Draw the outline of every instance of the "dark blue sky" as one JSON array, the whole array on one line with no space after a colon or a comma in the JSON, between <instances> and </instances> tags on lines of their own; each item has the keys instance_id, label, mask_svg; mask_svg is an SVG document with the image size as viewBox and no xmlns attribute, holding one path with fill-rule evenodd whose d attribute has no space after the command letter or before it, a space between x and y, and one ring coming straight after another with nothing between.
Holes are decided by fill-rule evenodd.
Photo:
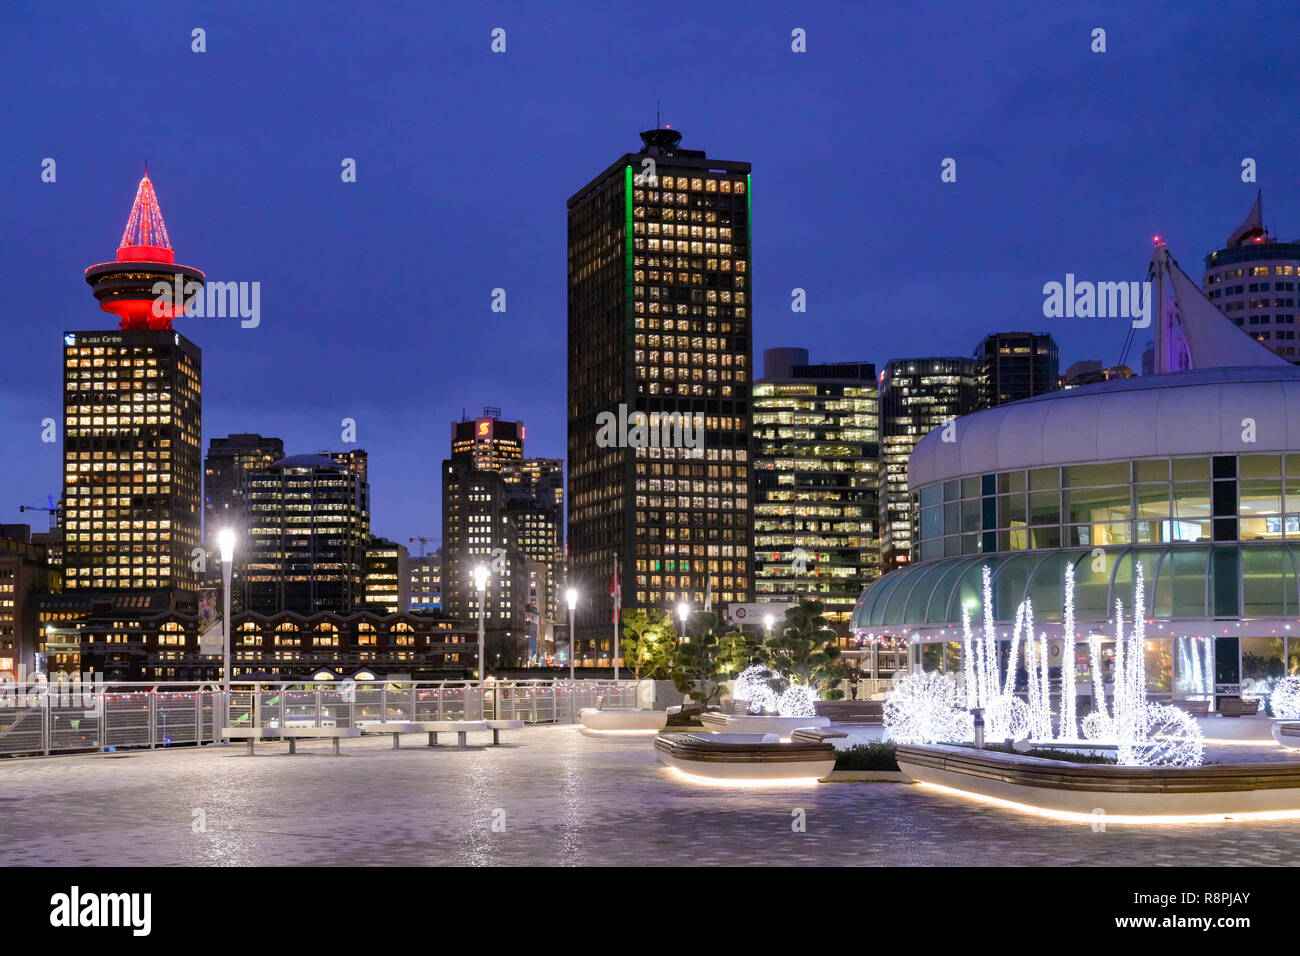
<instances>
[{"instance_id":1,"label":"dark blue sky","mask_svg":"<svg viewBox=\"0 0 1300 956\"><path fill-rule=\"evenodd\" d=\"M261 282L262 326L249 330L230 319L191 319L178 326L204 350L204 438L251 430L282 437L292 453L340 447L340 419L356 418L359 445L370 451L374 531L396 538L439 534L440 461L448 453L448 421L491 404L528 423L528 455L565 454L565 199L654 125L656 99L684 145L753 164L755 347L808 346L815 362L966 353L989 330L1051 330L1061 345L1063 366L1082 357L1117 361L1126 330L1117 320L1043 319L1041 285L1070 273L1093 280L1144 279L1152 234L1161 233L1191 276L1244 217L1258 187L1240 181L1241 158L1257 159L1267 223L1288 240L1300 235L1300 130L1295 88L1300 9L1294 2L1199 4L914 3L910 4L667 3L276 3L10 4L0 16L0 59L5 65L0 163L0 272L5 328L0 380L0 521L20 521L17 506L60 491L60 445L39 442L41 418L60 420L61 330L114 327L82 280L85 266L113 258L146 157L177 256L216 280ZM808 313L790 313L791 288L807 289ZM342 158L358 160L358 183L340 182ZM957 183L940 183L942 158L957 158ZM207 53L191 53L191 28L207 29ZM1107 30L1107 53L1089 51L1093 27ZM490 53L490 32L506 29L507 53ZM490 311L493 288L507 289L508 312ZM790 52L793 28L807 30L807 53ZM43 158L57 160L57 183L40 182Z\"/></svg>"}]
</instances>

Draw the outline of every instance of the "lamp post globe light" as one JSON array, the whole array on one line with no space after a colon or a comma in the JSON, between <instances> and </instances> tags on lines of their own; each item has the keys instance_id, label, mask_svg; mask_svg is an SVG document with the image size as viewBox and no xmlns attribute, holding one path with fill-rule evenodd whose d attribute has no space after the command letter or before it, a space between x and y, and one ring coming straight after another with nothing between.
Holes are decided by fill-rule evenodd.
<instances>
[{"instance_id":1,"label":"lamp post globe light","mask_svg":"<svg viewBox=\"0 0 1300 956\"><path fill-rule=\"evenodd\" d=\"M232 529L226 528L218 532L217 539L222 568L223 598L222 632L223 640L223 686L228 724L231 687L231 591L233 556L236 536Z\"/></svg>"},{"instance_id":2,"label":"lamp post globe light","mask_svg":"<svg viewBox=\"0 0 1300 956\"><path fill-rule=\"evenodd\" d=\"M682 634L686 637L686 625L690 612L690 606L686 602L682 602L678 606L677 610L679 619L681 623Z\"/></svg>"},{"instance_id":3,"label":"lamp post globe light","mask_svg":"<svg viewBox=\"0 0 1300 956\"><path fill-rule=\"evenodd\" d=\"M578 592L575 588L570 587L567 591L566 598L569 611L569 639L570 677L571 682L575 680L574 666L575 662L575 625L576 609L579 597Z\"/></svg>"},{"instance_id":4,"label":"lamp post globe light","mask_svg":"<svg viewBox=\"0 0 1300 956\"><path fill-rule=\"evenodd\" d=\"M486 679L485 637L484 624L484 611L488 571L487 566L479 565L474 568L473 573L478 600L478 660L479 678L481 685Z\"/></svg>"}]
</instances>

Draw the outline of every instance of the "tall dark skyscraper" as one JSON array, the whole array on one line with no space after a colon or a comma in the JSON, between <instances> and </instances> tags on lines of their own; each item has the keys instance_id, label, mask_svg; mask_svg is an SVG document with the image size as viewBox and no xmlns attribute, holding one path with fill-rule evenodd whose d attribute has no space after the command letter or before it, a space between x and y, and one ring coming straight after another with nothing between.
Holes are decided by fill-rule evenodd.
<instances>
[{"instance_id":1,"label":"tall dark skyscraper","mask_svg":"<svg viewBox=\"0 0 1300 956\"><path fill-rule=\"evenodd\" d=\"M918 441L929 432L955 418L976 410L978 393L974 358L933 357L895 360L888 363L880 376L881 462L881 489L880 496L882 571L888 571L908 563L915 538L912 503L908 483L908 461Z\"/></svg>"},{"instance_id":2,"label":"tall dark skyscraper","mask_svg":"<svg viewBox=\"0 0 1300 956\"><path fill-rule=\"evenodd\" d=\"M284 445L282 439L253 434L233 434L226 437L211 438L204 464L204 532L208 550L206 583L213 587L221 585L221 571L217 535L223 529L229 528L235 532L239 549L247 543L247 528L244 523L244 510L245 481L250 473L261 470L284 457ZM243 589L235 587L232 594L234 608L238 611Z\"/></svg>"},{"instance_id":3,"label":"tall dark skyscraper","mask_svg":"<svg viewBox=\"0 0 1300 956\"><path fill-rule=\"evenodd\" d=\"M974 350L978 391L977 402L979 409L989 408L1056 390L1059 386L1059 350L1050 333L1004 332L987 335Z\"/></svg>"},{"instance_id":4,"label":"tall dark skyscraper","mask_svg":"<svg viewBox=\"0 0 1300 956\"><path fill-rule=\"evenodd\" d=\"M570 581L581 593L575 654L580 663L612 663L612 572L618 554L623 607L668 606L684 600L699 606L710 583L713 601L752 601L750 417L750 389L752 385L750 163L708 158L704 151L680 148L681 133L669 128L643 131L641 151L622 155L568 200L568 349L569 551ZM640 414L653 424L702 421L702 443L647 441L622 423L635 422Z\"/></svg>"},{"instance_id":5,"label":"tall dark skyscraper","mask_svg":"<svg viewBox=\"0 0 1300 956\"><path fill-rule=\"evenodd\" d=\"M328 454L287 457L247 475L244 501L247 543L235 556L243 588L243 609L264 614L291 611L306 615L326 610L347 615L365 601L366 552L370 544L369 487L365 478Z\"/></svg>"},{"instance_id":6,"label":"tall dark skyscraper","mask_svg":"<svg viewBox=\"0 0 1300 956\"><path fill-rule=\"evenodd\" d=\"M166 595L173 606L193 605L199 580L193 554L200 545L201 495L201 354L199 348L172 328L172 318L184 314L184 306L159 303L153 284L180 280L200 288L205 277L197 268L177 264L150 179L142 178L115 260L88 267L85 277L102 309L120 318L120 329L64 332L64 545L65 587L70 591L149 591Z\"/></svg>"}]
</instances>

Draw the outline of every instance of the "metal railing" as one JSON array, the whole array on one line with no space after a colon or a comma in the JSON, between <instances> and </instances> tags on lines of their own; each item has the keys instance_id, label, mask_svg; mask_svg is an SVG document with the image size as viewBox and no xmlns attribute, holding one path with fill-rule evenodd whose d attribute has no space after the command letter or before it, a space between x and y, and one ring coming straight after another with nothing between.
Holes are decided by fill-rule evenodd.
<instances>
[{"instance_id":1,"label":"metal railing","mask_svg":"<svg viewBox=\"0 0 1300 956\"><path fill-rule=\"evenodd\" d=\"M223 727L351 727L366 721L393 720L398 721L520 719L528 723L569 722L581 708L595 706L600 698L605 706L636 706L636 681L511 680L507 681L371 682L232 682L228 706L219 683L0 683L0 756L109 751L126 748L155 748L220 742Z\"/></svg>"}]
</instances>

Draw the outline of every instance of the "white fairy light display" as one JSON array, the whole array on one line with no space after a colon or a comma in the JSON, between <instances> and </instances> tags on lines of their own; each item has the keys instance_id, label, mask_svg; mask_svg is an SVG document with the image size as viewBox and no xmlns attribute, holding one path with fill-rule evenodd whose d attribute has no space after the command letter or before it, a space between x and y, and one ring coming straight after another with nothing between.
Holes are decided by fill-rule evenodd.
<instances>
[{"instance_id":1,"label":"white fairy light display","mask_svg":"<svg viewBox=\"0 0 1300 956\"><path fill-rule=\"evenodd\" d=\"M1075 584L1073 564L1067 561L1065 568L1061 676L1061 706L1058 736L1062 739L1075 739L1078 733L1077 722L1077 684L1075 644L1074 595Z\"/></svg>"},{"instance_id":2,"label":"white fairy light display","mask_svg":"<svg viewBox=\"0 0 1300 956\"><path fill-rule=\"evenodd\" d=\"M1002 695L990 701L987 707L985 717L989 738L1019 740L1032 737L1031 729L1031 712L1029 706L1019 698L1009 695Z\"/></svg>"},{"instance_id":3,"label":"white fairy light display","mask_svg":"<svg viewBox=\"0 0 1300 956\"><path fill-rule=\"evenodd\" d=\"M777 706L778 714L783 717L809 717L816 715L814 704L818 697L814 689L806 685L796 684L791 684L780 697Z\"/></svg>"},{"instance_id":4,"label":"white fairy light display","mask_svg":"<svg viewBox=\"0 0 1300 956\"><path fill-rule=\"evenodd\" d=\"M1271 709L1275 717L1291 720L1300 719L1300 677L1283 677L1277 681L1272 690L1271 697Z\"/></svg>"},{"instance_id":5,"label":"white fairy light display","mask_svg":"<svg viewBox=\"0 0 1300 956\"><path fill-rule=\"evenodd\" d=\"M1190 767L1199 766L1203 760L1203 732L1193 718L1181 709L1166 704L1146 703L1136 712L1133 737L1120 739L1117 754L1119 764L1127 766L1157 766Z\"/></svg>"},{"instance_id":6,"label":"white fairy light display","mask_svg":"<svg viewBox=\"0 0 1300 956\"><path fill-rule=\"evenodd\" d=\"M776 710L778 706L778 697L771 689L768 683L775 675L771 670L761 666L755 665L745 669L736 677L732 695L733 700L743 700L748 702L750 714L760 714L770 710Z\"/></svg>"},{"instance_id":7,"label":"white fairy light display","mask_svg":"<svg viewBox=\"0 0 1300 956\"><path fill-rule=\"evenodd\" d=\"M938 672L922 672L907 675L898 680L886 697L883 720L889 740L904 744L930 744L969 739L970 715L958 709L960 698L956 684L949 675Z\"/></svg>"}]
</instances>

